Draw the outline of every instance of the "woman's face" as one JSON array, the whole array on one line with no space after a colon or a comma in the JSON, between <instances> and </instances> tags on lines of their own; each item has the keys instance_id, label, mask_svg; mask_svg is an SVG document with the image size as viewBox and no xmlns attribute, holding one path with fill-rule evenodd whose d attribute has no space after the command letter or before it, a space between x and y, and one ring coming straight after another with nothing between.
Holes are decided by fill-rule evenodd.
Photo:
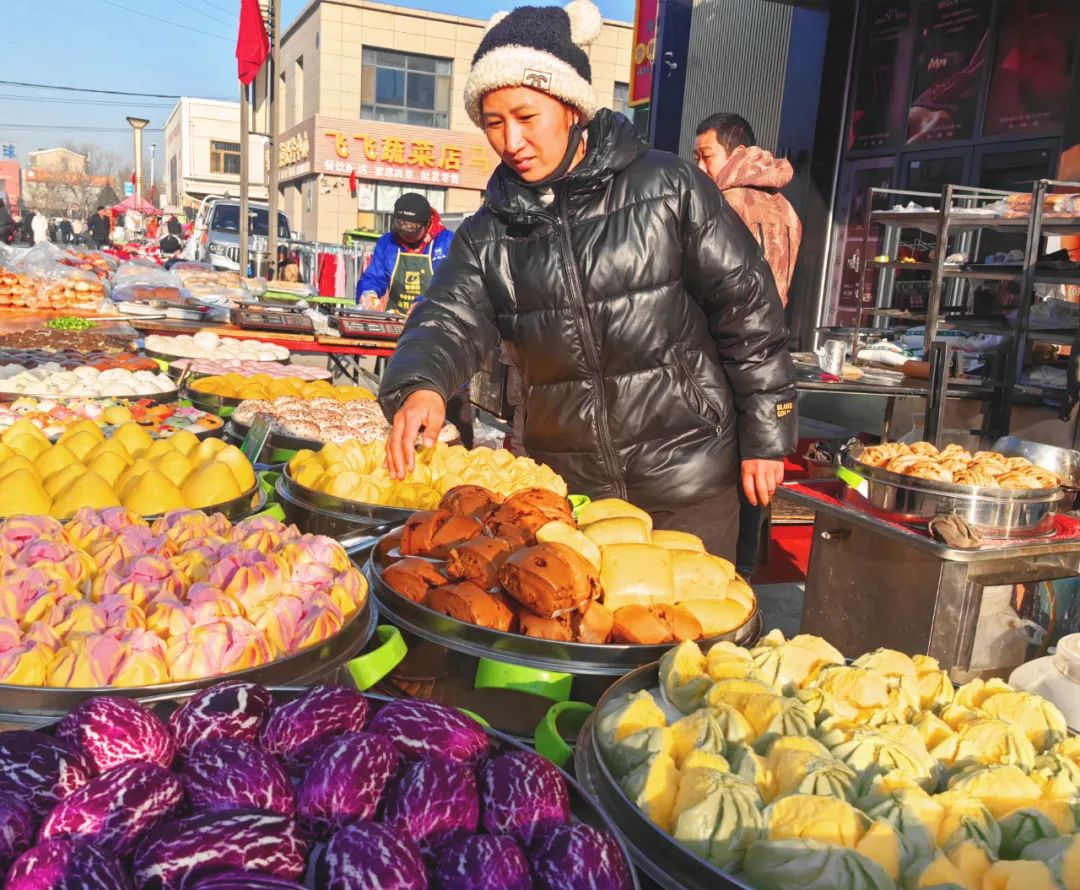
<instances>
[{"instance_id":1,"label":"woman's face","mask_svg":"<svg viewBox=\"0 0 1080 890\"><path fill-rule=\"evenodd\" d=\"M485 133L493 149L508 166L527 182L536 182L544 179L558 168L567 150L570 130L580 117L579 112L550 96L527 87L505 87L486 94L482 100L482 114Z\"/></svg>"}]
</instances>

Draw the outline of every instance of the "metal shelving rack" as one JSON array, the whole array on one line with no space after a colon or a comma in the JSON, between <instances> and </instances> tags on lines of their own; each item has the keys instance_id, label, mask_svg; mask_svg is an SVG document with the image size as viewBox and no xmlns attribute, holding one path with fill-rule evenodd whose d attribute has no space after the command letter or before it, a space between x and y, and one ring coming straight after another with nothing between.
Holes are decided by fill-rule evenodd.
<instances>
[{"instance_id":1,"label":"metal shelving rack","mask_svg":"<svg viewBox=\"0 0 1080 890\"><path fill-rule=\"evenodd\" d=\"M938 193L874 187L868 190L866 203L869 213L864 232L859 284L859 301L852 340L853 356L857 356L865 316L872 316L874 329L887 328L889 321L924 322L923 348L931 369L924 428L928 439L934 440L947 397L977 397L992 408L984 411L983 435L991 437L1005 433L996 424L1009 377L1001 370L1008 362L988 362L994 367L983 386L950 385L948 351L944 359L932 355L931 345L940 332L943 322L957 321L1001 335L1014 336L1001 318L977 317L965 311L969 299L965 294L964 303L945 304L948 285L953 281L1021 281L1025 266L1003 266L999 269L980 264L949 264L945 261L953 252L977 256L981 230L1026 233L1029 220L996 216L984 208L1016 193L948 184ZM893 307L897 271L920 271L930 273L925 311L913 313ZM932 256L929 261L904 261L897 259L903 230L915 230L935 237ZM874 210L874 202L884 196L892 203L936 203L940 206L923 210ZM886 229L881 248L885 261L870 256L870 230L876 224ZM865 304L867 274L884 272L878 280L872 307ZM950 252L950 239L957 241Z\"/></svg>"},{"instance_id":2,"label":"metal shelving rack","mask_svg":"<svg viewBox=\"0 0 1080 890\"><path fill-rule=\"evenodd\" d=\"M929 352L929 345L939 332L945 308L942 303L949 280L1020 281L1022 269L1012 266L995 269L976 264L977 268L947 264L949 238L959 237L956 253L964 252L972 256L978 249L978 232L984 230L1020 232L1027 228L1027 220L991 216L982 208L1016 193L948 184L938 193L872 187L867 193L868 223L864 228L862 258L859 283L860 297L865 293L867 273L881 271L886 273L878 282L873 307L867 307L861 298L857 308L853 340L853 355L857 355L864 316L925 322L924 351ZM892 307L896 271L922 271L930 273L926 311L922 313L905 312ZM902 230L913 229L936 237L932 261L905 262L892 258L897 255ZM939 208L919 211L897 210L874 210L874 201L880 196L891 196L891 202L922 202L928 199L940 204ZM880 262L870 256L870 229L875 224L886 228L881 251L892 259ZM969 315L963 320L972 321Z\"/></svg>"},{"instance_id":3,"label":"metal shelving rack","mask_svg":"<svg viewBox=\"0 0 1080 890\"><path fill-rule=\"evenodd\" d=\"M995 407L995 424L1007 431L1011 420L1012 410L1019 400L1035 398L1043 403L1063 400L1066 391L1060 387L1020 382L1030 354L1031 345L1036 342L1046 342L1058 345L1072 345L1076 330L1031 330L1031 312L1034 301L1034 285L1039 284L1056 285L1065 284L1080 285L1080 267L1075 271L1039 270L1037 263L1044 239L1050 236L1080 235L1080 216L1064 216L1048 215L1045 204L1047 196L1055 192L1080 192L1080 182L1044 179L1034 183L1030 212L1023 221L1027 226L1024 264L1020 281L1020 299L1017 307L1016 342L1007 362L1005 396Z\"/></svg>"}]
</instances>

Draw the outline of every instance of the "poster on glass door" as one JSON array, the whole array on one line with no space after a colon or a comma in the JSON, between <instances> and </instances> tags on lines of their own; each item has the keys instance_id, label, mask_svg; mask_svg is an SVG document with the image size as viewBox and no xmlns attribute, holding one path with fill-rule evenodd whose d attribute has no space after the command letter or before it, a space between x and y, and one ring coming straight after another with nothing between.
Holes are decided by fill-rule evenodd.
<instances>
[{"instance_id":1,"label":"poster on glass door","mask_svg":"<svg viewBox=\"0 0 1080 890\"><path fill-rule=\"evenodd\" d=\"M1006 5L999 34L984 126L984 135L1056 135L1063 128L1073 83L1073 67L1077 33L1080 28L1080 4L1075 0L1012 0Z\"/></svg>"},{"instance_id":2,"label":"poster on glass door","mask_svg":"<svg viewBox=\"0 0 1080 890\"><path fill-rule=\"evenodd\" d=\"M911 105L908 112L907 143L924 143L973 138L980 93L990 62L990 23L991 4L981 0L924 0L919 4L918 37Z\"/></svg>"}]
</instances>

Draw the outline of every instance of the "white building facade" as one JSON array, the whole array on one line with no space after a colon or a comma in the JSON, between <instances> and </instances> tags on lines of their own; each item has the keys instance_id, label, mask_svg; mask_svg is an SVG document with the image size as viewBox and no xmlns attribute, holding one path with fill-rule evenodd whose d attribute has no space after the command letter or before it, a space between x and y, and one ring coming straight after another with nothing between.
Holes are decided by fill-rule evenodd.
<instances>
[{"instance_id":1,"label":"white building facade","mask_svg":"<svg viewBox=\"0 0 1080 890\"><path fill-rule=\"evenodd\" d=\"M165 207L174 210L196 208L202 199L211 195L228 195L238 198L240 190L240 103L184 97L180 99L165 124L165 145L162 174ZM250 197L252 201L266 201L268 197L265 175L265 137L252 135L249 146L249 175Z\"/></svg>"}]
</instances>

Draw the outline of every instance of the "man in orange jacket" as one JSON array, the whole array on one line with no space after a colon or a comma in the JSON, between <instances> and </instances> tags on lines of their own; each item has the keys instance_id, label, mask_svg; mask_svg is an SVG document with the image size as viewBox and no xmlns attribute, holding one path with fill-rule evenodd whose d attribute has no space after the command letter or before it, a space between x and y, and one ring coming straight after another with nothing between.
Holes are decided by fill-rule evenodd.
<instances>
[{"instance_id":1,"label":"man in orange jacket","mask_svg":"<svg viewBox=\"0 0 1080 890\"><path fill-rule=\"evenodd\" d=\"M786 305L802 233L801 222L793 207L779 191L793 179L793 170L789 160L775 158L771 152L757 146L753 130L745 119L735 113L719 113L706 118L696 128L695 159L700 169L711 178L760 244L774 276L781 301Z\"/></svg>"},{"instance_id":2,"label":"man in orange jacket","mask_svg":"<svg viewBox=\"0 0 1080 890\"><path fill-rule=\"evenodd\" d=\"M706 118L696 128L695 159L700 169L710 177L759 243L773 274L781 300L786 307L795 263L801 239L802 226L796 211L779 190L792 180L793 170L789 160L775 158L770 152L757 146L751 124L735 113L719 113ZM748 578L756 565L765 518L764 508L750 504L740 490L740 529L735 562L739 572Z\"/></svg>"}]
</instances>

